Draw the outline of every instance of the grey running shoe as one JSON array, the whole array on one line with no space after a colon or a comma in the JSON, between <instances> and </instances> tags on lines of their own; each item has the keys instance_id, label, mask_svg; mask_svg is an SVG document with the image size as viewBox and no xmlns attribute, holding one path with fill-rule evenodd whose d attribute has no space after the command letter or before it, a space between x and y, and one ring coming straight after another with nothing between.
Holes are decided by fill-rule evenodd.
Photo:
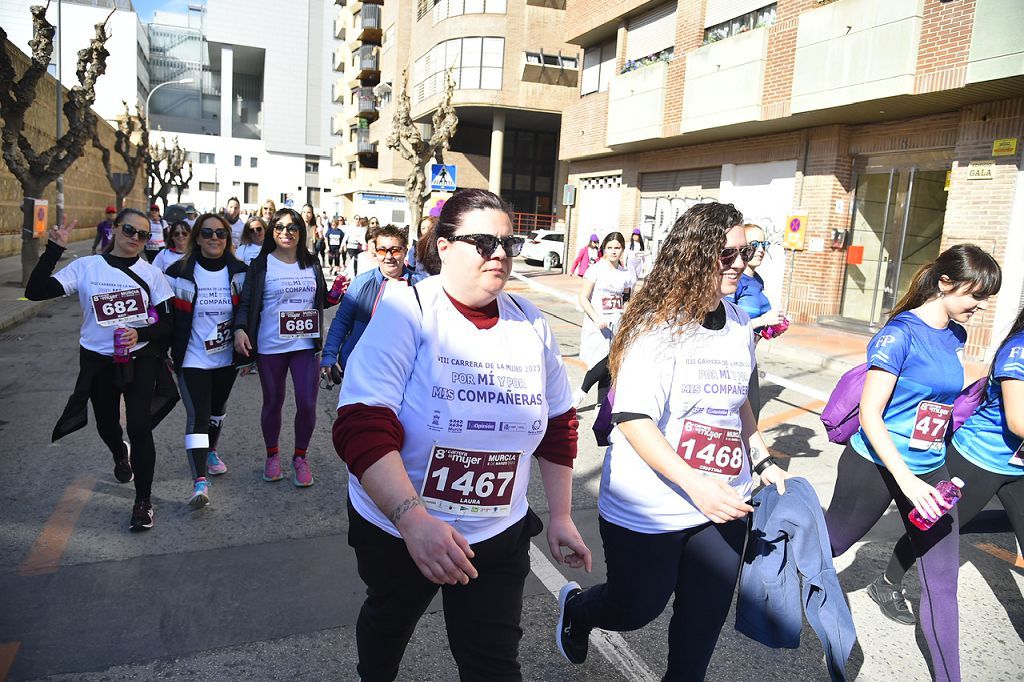
<instances>
[{"instance_id":1,"label":"grey running shoe","mask_svg":"<svg viewBox=\"0 0 1024 682\"><path fill-rule=\"evenodd\" d=\"M581 631L578 627L574 627L567 613L567 603L583 592L578 583L571 581L561 588L558 599L559 607L559 616L556 631L556 644L558 649L569 662L575 664L581 664L586 660L589 644L589 631Z\"/></svg>"},{"instance_id":2,"label":"grey running shoe","mask_svg":"<svg viewBox=\"0 0 1024 682\"><path fill-rule=\"evenodd\" d=\"M902 585L897 586L890 583L883 574L868 586L867 591L872 600L879 606L883 615L896 622L907 625L912 625L916 624L916 619L910 608Z\"/></svg>"}]
</instances>

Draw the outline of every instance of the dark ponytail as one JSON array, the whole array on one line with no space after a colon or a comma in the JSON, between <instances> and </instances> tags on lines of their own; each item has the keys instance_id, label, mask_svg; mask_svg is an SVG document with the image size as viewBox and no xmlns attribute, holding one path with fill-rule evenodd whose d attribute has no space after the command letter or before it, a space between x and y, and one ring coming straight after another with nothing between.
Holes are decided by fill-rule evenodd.
<instances>
[{"instance_id":1,"label":"dark ponytail","mask_svg":"<svg viewBox=\"0 0 1024 682\"><path fill-rule=\"evenodd\" d=\"M1001 268L991 255L974 244L958 244L941 253L935 260L921 267L915 275L907 292L888 315L890 320L902 313L917 308L941 293L940 280L944 277L951 281L955 290L966 286L970 293L978 298L985 298L997 294L1001 285Z\"/></svg>"}]
</instances>

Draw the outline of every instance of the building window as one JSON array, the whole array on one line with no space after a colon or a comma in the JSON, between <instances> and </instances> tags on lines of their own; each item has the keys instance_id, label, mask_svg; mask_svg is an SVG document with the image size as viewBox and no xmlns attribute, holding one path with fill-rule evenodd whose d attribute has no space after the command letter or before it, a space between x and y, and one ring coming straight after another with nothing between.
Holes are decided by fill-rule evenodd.
<instances>
[{"instance_id":1,"label":"building window","mask_svg":"<svg viewBox=\"0 0 1024 682\"><path fill-rule=\"evenodd\" d=\"M757 28L769 26L775 22L777 4L773 3L766 6L712 26L705 28L703 44L708 44Z\"/></svg>"},{"instance_id":2,"label":"building window","mask_svg":"<svg viewBox=\"0 0 1024 682\"><path fill-rule=\"evenodd\" d=\"M234 166L237 167L241 167L242 163L242 156L240 155L235 155L234 158Z\"/></svg>"},{"instance_id":3,"label":"building window","mask_svg":"<svg viewBox=\"0 0 1024 682\"><path fill-rule=\"evenodd\" d=\"M578 69L577 57L567 57L556 54L551 54L536 52L525 52L527 64L541 64L559 67L569 69Z\"/></svg>"},{"instance_id":4,"label":"building window","mask_svg":"<svg viewBox=\"0 0 1024 682\"><path fill-rule=\"evenodd\" d=\"M581 82L581 96L597 92L607 91L612 77L615 63L616 49L615 40L603 44L586 48L584 52L583 67Z\"/></svg>"},{"instance_id":5,"label":"building window","mask_svg":"<svg viewBox=\"0 0 1024 682\"><path fill-rule=\"evenodd\" d=\"M216 163L215 157L215 153L206 153L200 152L198 155L198 162L201 164L212 164Z\"/></svg>"},{"instance_id":6,"label":"building window","mask_svg":"<svg viewBox=\"0 0 1024 682\"><path fill-rule=\"evenodd\" d=\"M439 43L414 63L413 104L443 92L446 70L451 67L456 89L473 89L500 90L502 86L504 39L499 37L474 37L455 39Z\"/></svg>"},{"instance_id":7,"label":"building window","mask_svg":"<svg viewBox=\"0 0 1024 682\"><path fill-rule=\"evenodd\" d=\"M352 125L349 129L349 142L355 142L356 138L357 130L357 126Z\"/></svg>"},{"instance_id":8,"label":"building window","mask_svg":"<svg viewBox=\"0 0 1024 682\"><path fill-rule=\"evenodd\" d=\"M448 18L465 14L480 14L484 13L505 14L506 10L507 0L428 0L433 3L432 14L432 23L435 25ZM420 14L418 18L423 18Z\"/></svg>"},{"instance_id":9,"label":"building window","mask_svg":"<svg viewBox=\"0 0 1024 682\"><path fill-rule=\"evenodd\" d=\"M257 168L258 166L258 158L256 157L250 157L250 167L253 168Z\"/></svg>"},{"instance_id":10,"label":"building window","mask_svg":"<svg viewBox=\"0 0 1024 682\"><path fill-rule=\"evenodd\" d=\"M319 161L311 161L307 160L305 163L305 173L319 173Z\"/></svg>"},{"instance_id":11,"label":"building window","mask_svg":"<svg viewBox=\"0 0 1024 682\"><path fill-rule=\"evenodd\" d=\"M357 171L357 162L348 162L348 168L347 179L354 179Z\"/></svg>"},{"instance_id":12,"label":"building window","mask_svg":"<svg viewBox=\"0 0 1024 682\"><path fill-rule=\"evenodd\" d=\"M383 31L381 45L381 54L388 52L392 48L394 41L395 26L393 23Z\"/></svg>"},{"instance_id":13,"label":"building window","mask_svg":"<svg viewBox=\"0 0 1024 682\"><path fill-rule=\"evenodd\" d=\"M206 192L213 192L218 191L219 187L219 183L213 182L199 182L199 191Z\"/></svg>"}]
</instances>

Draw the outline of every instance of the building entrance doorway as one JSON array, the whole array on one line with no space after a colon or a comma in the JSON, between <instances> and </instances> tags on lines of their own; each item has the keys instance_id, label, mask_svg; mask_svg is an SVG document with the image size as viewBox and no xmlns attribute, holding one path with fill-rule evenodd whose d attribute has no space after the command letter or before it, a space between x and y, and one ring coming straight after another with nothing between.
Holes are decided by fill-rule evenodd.
<instances>
[{"instance_id":1,"label":"building entrance doorway","mask_svg":"<svg viewBox=\"0 0 1024 682\"><path fill-rule=\"evenodd\" d=\"M952 157L946 153L932 153L918 157L895 160L864 159L856 165L856 185L851 228L852 236L844 280L841 316L870 329L882 327L890 311L908 290L911 281L919 266L935 258L939 253L947 199L946 176Z\"/></svg>"}]
</instances>

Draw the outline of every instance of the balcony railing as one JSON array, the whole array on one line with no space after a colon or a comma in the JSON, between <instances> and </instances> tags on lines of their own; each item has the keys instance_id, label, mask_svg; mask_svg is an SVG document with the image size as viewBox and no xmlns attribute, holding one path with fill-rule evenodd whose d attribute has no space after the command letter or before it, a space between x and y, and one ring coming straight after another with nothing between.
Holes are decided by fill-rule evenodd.
<instances>
[{"instance_id":1,"label":"balcony railing","mask_svg":"<svg viewBox=\"0 0 1024 682\"><path fill-rule=\"evenodd\" d=\"M539 214L520 212L513 212L513 233L519 235L523 235L540 230L551 230L557 217L551 214Z\"/></svg>"},{"instance_id":2,"label":"balcony railing","mask_svg":"<svg viewBox=\"0 0 1024 682\"><path fill-rule=\"evenodd\" d=\"M378 114L377 102L371 87L361 87L357 89L356 95L357 113L360 117L368 118L376 118Z\"/></svg>"},{"instance_id":3,"label":"balcony railing","mask_svg":"<svg viewBox=\"0 0 1024 682\"><path fill-rule=\"evenodd\" d=\"M359 31L357 38L365 42L379 43L381 36L381 11L382 9L380 5L365 5L360 9L357 25Z\"/></svg>"},{"instance_id":4,"label":"balcony railing","mask_svg":"<svg viewBox=\"0 0 1024 682\"><path fill-rule=\"evenodd\" d=\"M379 57L377 47L372 45L363 45L353 52L357 69L355 77L360 79L370 77L379 73Z\"/></svg>"},{"instance_id":5,"label":"balcony railing","mask_svg":"<svg viewBox=\"0 0 1024 682\"><path fill-rule=\"evenodd\" d=\"M357 153L362 154L377 154L377 142L370 142L370 133L369 129L359 129L356 133L356 143Z\"/></svg>"}]
</instances>

